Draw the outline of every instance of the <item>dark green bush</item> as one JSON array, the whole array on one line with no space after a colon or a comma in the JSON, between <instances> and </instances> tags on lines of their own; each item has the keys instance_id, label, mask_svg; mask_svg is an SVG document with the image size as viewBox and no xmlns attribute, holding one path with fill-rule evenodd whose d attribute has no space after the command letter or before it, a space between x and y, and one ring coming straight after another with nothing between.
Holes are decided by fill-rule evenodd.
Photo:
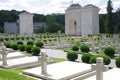
<instances>
[{"instance_id":1,"label":"dark green bush","mask_svg":"<svg viewBox=\"0 0 120 80\"><path fill-rule=\"evenodd\" d=\"M89 63L90 59L93 55L89 53L84 53L86 54L83 54L81 58L82 60L82 62L87 63Z\"/></svg>"},{"instance_id":2,"label":"dark green bush","mask_svg":"<svg viewBox=\"0 0 120 80\"><path fill-rule=\"evenodd\" d=\"M18 45L18 49L21 51L25 51L25 45Z\"/></svg>"},{"instance_id":3,"label":"dark green bush","mask_svg":"<svg viewBox=\"0 0 120 80\"><path fill-rule=\"evenodd\" d=\"M90 63L96 63L96 59L99 57L102 57L104 61L105 66L106 65L110 64L111 61L109 56L108 56L104 54L97 54L99 55L95 55L90 58Z\"/></svg>"},{"instance_id":4,"label":"dark green bush","mask_svg":"<svg viewBox=\"0 0 120 80\"><path fill-rule=\"evenodd\" d=\"M28 40L27 45L34 45L34 41L29 41Z\"/></svg>"},{"instance_id":5,"label":"dark green bush","mask_svg":"<svg viewBox=\"0 0 120 80\"><path fill-rule=\"evenodd\" d=\"M80 45L80 49L83 53L84 52L88 53L90 50L88 46L86 45L82 45L81 47Z\"/></svg>"},{"instance_id":6,"label":"dark green bush","mask_svg":"<svg viewBox=\"0 0 120 80\"><path fill-rule=\"evenodd\" d=\"M31 50L33 46L31 45L27 45L26 44L25 49L28 53L31 53Z\"/></svg>"},{"instance_id":7,"label":"dark green bush","mask_svg":"<svg viewBox=\"0 0 120 80\"><path fill-rule=\"evenodd\" d=\"M18 50L18 45L16 44L11 44L11 48L14 50Z\"/></svg>"},{"instance_id":8,"label":"dark green bush","mask_svg":"<svg viewBox=\"0 0 120 80\"><path fill-rule=\"evenodd\" d=\"M35 46L34 47L33 46L31 50L33 55L35 56L39 56L40 52L40 48Z\"/></svg>"},{"instance_id":9,"label":"dark green bush","mask_svg":"<svg viewBox=\"0 0 120 80\"><path fill-rule=\"evenodd\" d=\"M72 48L73 51L78 51L79 49L80 48L76 45L75 44Z\"/></svg>"},{"instance_id":10,"label":"dark green bush","mask_svg":"<svg viewBox=\"0 0 120 80\"><path fill-rule=\"evenodd\" d=\"M17 43L18 45L21 44L19 45L25 44L21 41L18 41Z\"/></svg>"},{"instance_id":11,"label":"dark green bush","mask_svg":"<svg viewBox=\"0 0 120 80\"><path fill-rule=\"evenodd\" d=\"M41 46L42 48L44 44L43 43L43 42L39 41L35 43L35 45L41 48Z\"/></svg>"},{"instance_id":12,"label":"dark green bush","mask_svg":"<svg viewBox=\"0 0 120 80\"><path fill-rule=\"evenodd\" d=\"M3 38L7 41L10 39L7 37Z\"/></svg>"},{"instance_id":13,"label":"dark green bush","mask_svg":"<svg viewBox=\"0 0 120 80\"><path fill-rule=\"evenodd\" d=\"M75 61L78 57L78 54L75 52L68 52L67 55L67 59L71 61Z\"/></svg>"},{"instance_id":14,"label":"dark green bush","mask_svg":"<svg viewBox=\"0 0 120 80\"><path fill-rule=\"evenodd\" d=\"M119 69L120 67L120 57L118 57L115 62L116 65Z\"/></svg>"},{"instance_id":15,"label":"dark green bush","mask_svg":"<svg viewBox=\"0 0 120 80\"><path fill-rule=\"evenodd\" d=\"M4 43L4 44L7 48L11 48L11 43L7 42Z\"/></svg>"},{"instance_id":16,"label":"dark green bush","mask_svg":"<svg viewBox=\"0 0 120 80\"><path fill-rule=\"evenodd\" d=\"M5 39L1 38L0 37L0 41L3 41Z\"/></svg>"},{"instance_id":17,"label":"dark green bush","mask_svg":"<svg viewBox=\"0 0 120 80\"><path fill-rule=\"evenodd\" d=\"M113 57L115 53L115 49L112 48L112 47L108 47L104 49L104 53L110 57Z\"/></svg>"}]
</instances>

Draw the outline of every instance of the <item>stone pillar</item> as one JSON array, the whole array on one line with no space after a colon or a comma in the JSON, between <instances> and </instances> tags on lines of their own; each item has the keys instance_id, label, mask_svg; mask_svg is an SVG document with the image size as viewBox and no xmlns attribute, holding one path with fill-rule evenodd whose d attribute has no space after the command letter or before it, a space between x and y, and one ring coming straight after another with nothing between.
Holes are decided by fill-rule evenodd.
<instances>
[{"instance_id":1,"label":"stone pillar","mask_svg":"<svg viewBox=\"0 0 120 80\"><path fill-rule=\"evenodd\" d=\"M43 52L41 52L41 68L42 74L47 74L47 55Z\"/></svg>"},{"instance_id":2,"label":"stone pillar","mask_svg":"<svg viewBox=\"0 0 120 80\"><path fill-rule=\"evenodd\" d=\"M103 58L97 58L96 63L96 80L103 80Z\"/></svg>"},{"instance_id":3,"label":"stone pillar","mask_svg":"<svg viewBox=\"0 0 120 80\"><path fill-rule=\"evenodd\" d=\"M3 63L1 64L6 65L7 65L7 55L6 48L3 44L2 49L2 55Z\"/></svg>"}]
</instances>

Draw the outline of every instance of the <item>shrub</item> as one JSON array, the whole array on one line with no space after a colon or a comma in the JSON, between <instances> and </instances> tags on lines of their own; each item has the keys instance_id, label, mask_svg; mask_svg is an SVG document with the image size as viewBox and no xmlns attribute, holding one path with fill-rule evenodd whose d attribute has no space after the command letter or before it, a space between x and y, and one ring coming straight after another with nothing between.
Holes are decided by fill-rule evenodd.
<instances>
[{"instance_id":1,"label":"shrub","mask_svg":"<svg viewBox=\"0 0 120 80\"><path fill-rule=\"evenodd\" d=\"M78 58L78 54L75 52L68 52L67 55L67 59L71 61L76 61L74 60Z\"/></svg>"},{"instance_id":2,"label":"shrub","mask_svg":"<svg viewBox=\"0 0 120 80\"><path fill-rule=\"evenodd\" d=\"M80 48L81 51L84 52L88 53L90 50L88 46L86 45L82 45Z\"/></svg>"},{"instance_id":3,"label":"shrub","mask_svg":"<svg viewBox=\"0 0 120 80\"><path fill-rule=\"evenodd\" d=\"M73 51L78 51L79 49L80 48L76 45L75 44L72 48Z\"/></svg>"},{"instance_id":4,"label":"shrub","mask_svg":"<svg viewBox=\"0 0 120 80\"><path fill-rule=\"evenodd\" d=\"M120 57L118 57L115 62L117 67L120 68Z\"/></svg>"},{"instance_id":5,"label":"shrub","mask_svg":"<svg viewBox=\"0 0 120 80\"><path fill-rule=\"evenodd\" d=\"M14 50L18 50L18 45L16 44L11 44L11 48Z\"/></svg>"},{"instance_id":6,"label":"shrub","mask_svg":"<svg viewBox=\"0 0 120 80\"><path fill-rule=\"evenodd\" d=\"M28 40L27 45L34 45L34 42L33 41L29 41Z\"/></svg>"},{"instance_id":7,"label":"shrub","mask_svg":"<svg viewBox=\"0 0 120 80\"><path fill-rule=\"evenodd\" d=\"M105 66L106 65L110 64L111 61L109 56L108 56L104 54L97 54L99 55L92 56L90 59L90 63L96 63L96 59L99 57L102 57L104 61Z\"/></svg>"},{"instance_id":8,"label":"shrub","mask_svg":"<svg viewBox=\"0 0 120 80\"><path fill-rule=\"evenodd\" d=\"M112 47L108 47L104 49L104 53L110 57L113 57L115 53L115 49L112 48Z\"/></svg>"},{"instance_id":9,"label":"shrub","mask_svg":"<svg viewBox=\"0 0 120 80\"><path fill-rule=\"evenodd\" d=\"M5 39L1 38L0 37L0 41L3 41Z\"/></svg>"},{"instance_id":10,"label":"shrub","mask_svg":"<svg viewBox=\"0 0 120 80\"><path fill-rule=\"evenodd\" d=\"M7 42L4 43L4 44L7 48L11 48L11 43Z\"/></svg>"},{"instance_id":11,"label":"shrub","mask_svg":"<svg viewBox=\"0 0 120 80\"><path fill-rule=\"evenodd\" d=\"M21 51L25 51L25 45L18 45L18 49Z\"/></svg>"},{"instance_id":12,"label":"shrub","mask_svg":"<svg viewBox=\"0 0 120 80\"><path fill-rule=\"evenodd\" d=\"M44 44L43 43L43 42L39 41L35 43L35 45L41 48L41 46L42 48Z\"/></svg>"},{"instance_id":13,"label":"shrub","mask_svg":"<svg viewBox=\"0 0 120 80\"><path fill-rule=\"evenodd\" d=\"M22 41L18 41L17 44L24 44Z\"/></svg>"},{"instance_id":14,"label":"shrub","mask_svg":"<svg viewBox=\"0 0 120 80\"><path fill-rule=\"evenodd\" d=\"M81 58L82 60L82 62L87 63L89 63L90 59L93 55L88 53L84 53L86 54L83 54Z\"/></svg>"},{"instance_id":15,"label":"shrub","mask_svg":"<svg viewBox=\"0 0 120 80\"><path fill-rule=\"evenodd\" d=\"M31 50L33 46L31 45L27 45L26 44L25 49L28 53L31 53Z\"/></svg>"},{"instance_id":16,"label":"shrub","mask_svg":"<svg viewBox=\"0 0 120 80\"><path fill-rule=\"evenodd\" d=\"M31 50L34 56L39 56L40 50L40 48L35 46L34 47L33 46Z\"/></svg>"}]
</instances>

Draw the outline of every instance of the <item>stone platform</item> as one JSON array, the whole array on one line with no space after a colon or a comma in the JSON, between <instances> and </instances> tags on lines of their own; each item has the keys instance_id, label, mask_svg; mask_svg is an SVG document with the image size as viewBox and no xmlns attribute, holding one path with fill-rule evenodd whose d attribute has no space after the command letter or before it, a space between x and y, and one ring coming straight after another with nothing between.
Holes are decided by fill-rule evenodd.
<instances>
[{"instance_id":1,"label":"stone platform","mask_svg":"<svg viewBox=\"0 0 120 80\"><path fill-rule=\"evenodd\" d=\"M120 80L120 69L118 68L114 68L110 70L103 73L103 80ZM87 79L84 80L96 80L96 76L93 76Z\"/></svg>"},{"instance_id":2,"label":"stone platform","mask_svg":"<svg viewBox=\"0 0 120 80\"><path fill-rule=\"evenodd\" d=\"M7 68L19 68L29 66L35 66L36 64L36 66L40 65L40 62L38 61L38 57L34 56L30 57L24 57L12 59L8 59L7 61L7 65L2 65L2 61L0 61L0 67Z\"/></svg>"},{"instance_id":3,"label":"stone platform","mask_svg":"<svg viewBox=\"0 0 120 80\"><path fill-rule=\"evenodd\" d=\"M65 62L56 63L47 65L47 74L42 74L41 71L41 67L38 67L30 69L24 70L22 73L26 75L33 76L31 77L36 77L41 79L52 80L69 80L75 77L86 74L87 73L93 71L91 68L91 65L83 63L74 62L68 61L63 61Z\"/></svg>"},{"instance_id":4,"label":"stone platform","mask_svg":"<svg viewBox=\"0 0 120 80\"><path fill-rule=\"evenodd\" d=\"M12 52L7 55L7 59L13 59L18 58L25 57L24 53L23 55L22 52ZM0 62L2 60L0 57Z\"/></svg>"}]
</instances>

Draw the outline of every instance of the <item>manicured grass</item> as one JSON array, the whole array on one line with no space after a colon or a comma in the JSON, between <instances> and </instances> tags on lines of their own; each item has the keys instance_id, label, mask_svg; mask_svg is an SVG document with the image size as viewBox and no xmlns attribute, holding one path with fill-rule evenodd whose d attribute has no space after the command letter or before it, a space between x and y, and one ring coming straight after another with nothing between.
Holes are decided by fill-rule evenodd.
<instances>
[{"instance_id":1,"label":"manicured grass","mask_svg":"<svg viewBox=\"0 0 120 80\"><path fill-rule=\"evenodd\" d=\"M4 69L0 69L0 80L36 80L31 78L30 78L20 74L20 73L22 70L23 69L10 70L5 69L7 70Z\"/></svg>"},{"instance_id":2,"label":"manicured grass","mask_svg":"<svg viewBox=\"0 0 120 80\"><path fill-rule=\"evenodd\" d=\"M60 58L55 58L54 61L57 62L61 62L66 61L66 59Z\"/></svg>"}]
</instances>

